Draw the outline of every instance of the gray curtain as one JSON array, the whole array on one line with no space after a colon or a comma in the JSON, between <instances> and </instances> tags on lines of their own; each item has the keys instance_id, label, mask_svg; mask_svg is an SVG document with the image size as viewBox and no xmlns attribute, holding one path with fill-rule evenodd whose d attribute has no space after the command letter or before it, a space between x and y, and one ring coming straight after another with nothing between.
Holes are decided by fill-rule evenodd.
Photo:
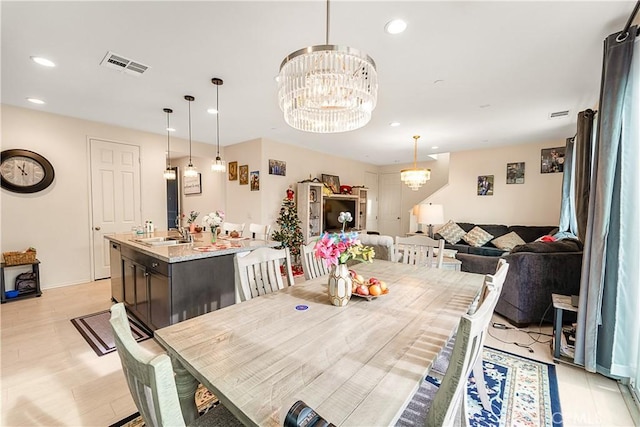
<instances>
[{"instance_id":1,"label":"gray curtain","mask_svg":"<svg viewBox=\"0 0 640 427\"><path fill-rule=\"evenodd\" d=\"M592 156L594 136L594 124L595 112L590 109L578 113L577 133L575 139L574 156L575 160L574 164L575 212L577 227L577 235L580 240L584 242L586 233L589 203L590 181L592 162Z\"/></svg>"},{"instance_id":2,"label":"gray curtain","mask_svg":"<svg viewBox=\"0 0 640 427\"><path fill-rule=\"evenodd\" d=\"M637 29L634 25L624 37L618 33L611 35L605 39L597 135L594 150L593 165L590 185L591 189L588 206L588 217L585 235L575 354L576 363L583 364L588 371L609 374L616 321L616 301L619 286L618 275L620 232L619 214L620 210L621 144L635 144L639 142L622 138L624 126L628 126L623 119L623 111L625 104Z\"/></svg>"},{"instance_id":3,"label":"gray curtain","mask_svg":"<svg viewBox=\"0 0 640 427\"><path fill-rule=\"evenodd\" d=\"M559 238L575 238L577 234L577 228L575 204L575 172L574 159L575 155L574 150L575 143L573 138L567 138L565 152L564 161L563 178L562 191L561 208L559 224L559 231L555 236Z\"/></svg>"}]
</instances>

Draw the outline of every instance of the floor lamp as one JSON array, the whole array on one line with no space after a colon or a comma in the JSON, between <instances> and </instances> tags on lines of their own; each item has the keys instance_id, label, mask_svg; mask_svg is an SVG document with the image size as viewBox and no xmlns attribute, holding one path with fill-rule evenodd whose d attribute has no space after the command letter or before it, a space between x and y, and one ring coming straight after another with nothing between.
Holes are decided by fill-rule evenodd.
<instances>
[{"instance_id":1,"label":"floor lamp","mask_svg":"<svg viewBox=\"0 0 640 427\"><path fill-rule=\"evenodd\" d=\"M433 230L433 224L443 224L444 222L443 206L441 205L429 203L429 204L419 204L418 224L424 224L428 225L428 236L432 239L434 235Z\"/></svg>"}]
</instances>

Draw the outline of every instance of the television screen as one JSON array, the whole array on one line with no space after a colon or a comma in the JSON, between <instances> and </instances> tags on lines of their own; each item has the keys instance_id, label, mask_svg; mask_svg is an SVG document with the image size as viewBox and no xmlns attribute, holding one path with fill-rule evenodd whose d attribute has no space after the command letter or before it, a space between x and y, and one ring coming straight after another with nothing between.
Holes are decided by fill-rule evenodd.
<instances>
[{"instance_id":1,"label":"television screen","mask_svg":"<svg viewBox=\"0 0 640 427\"><path fill-rule=\"evenodd\" d=\"M324 230L331 232L343 229L342 228L342 224L338 222L338 217L341 212L349 212L353 220L347 224L345 230L355 227L356 209L356 199L344 199L324 198Z\"/></svg>"}]
</instances>

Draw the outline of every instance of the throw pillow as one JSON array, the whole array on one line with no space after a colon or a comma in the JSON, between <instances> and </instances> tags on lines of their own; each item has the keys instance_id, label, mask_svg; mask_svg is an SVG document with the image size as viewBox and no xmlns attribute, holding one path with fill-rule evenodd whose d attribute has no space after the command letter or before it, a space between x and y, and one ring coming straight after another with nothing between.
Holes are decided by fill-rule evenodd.
<instances>
[{"instance_id":1,"label":"throw pillow","mask_svg":"<svg viewBox=\"0 0 640 427\"><path fill-rule=\"evenodd\" d=\"M471 246L478 247L482 246L493 239L494 236L477 226L476 226L462 237L463 240L467 242Z\"/></svg>"},{"instance_id":2,"label":"throw pillow","mask_svg":"<svg viewBox=\"0 0 640 427\"><path fill-rule=\"evenodd\" d=\"M459 225L454 222L450 220L444 225L436 231L448 242L453 245L459 242L466 233Z\"/></svg>"},{"instance_id":3,"label":"throw pillow","mask_svg":"<svg viewBox=\"0 0 640 427\"><path fill-rule=\"evenodd\" d=\"M511 251L515 246L524 244L526 243L517 233L513 231L509 233L494 239L490 242L498 248L507 251Z\"/></svg>"}]
</instances>

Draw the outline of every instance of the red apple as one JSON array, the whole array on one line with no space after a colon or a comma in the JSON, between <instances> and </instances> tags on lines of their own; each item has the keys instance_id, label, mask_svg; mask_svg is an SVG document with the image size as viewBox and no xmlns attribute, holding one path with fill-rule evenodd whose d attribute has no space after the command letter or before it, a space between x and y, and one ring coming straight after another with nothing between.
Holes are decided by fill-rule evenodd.
<instances>
[{"instance_id":1,"label":"red apple","mask_svg":"<svg viewBox=\"0 0 640 427\"><path fill-rule=\"evenodd\" d=\"M369 290L367 286L362 284L363 285L359 285L356 289L356 293L360 294L361 295L369 295Z\"/></svg>"}]
</instances>

